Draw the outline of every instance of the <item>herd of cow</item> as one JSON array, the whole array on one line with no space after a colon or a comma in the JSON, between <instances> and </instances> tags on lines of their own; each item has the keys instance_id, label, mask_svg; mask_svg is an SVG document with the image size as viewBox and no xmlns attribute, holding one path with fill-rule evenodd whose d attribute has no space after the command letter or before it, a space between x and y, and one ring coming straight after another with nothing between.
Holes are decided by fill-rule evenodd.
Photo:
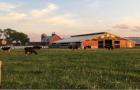
<instances>
[{"instance_id":1,"label":"herd of cow","mask_svg":"<svg viewBox=\"0 0 140 90\"><path fill-rule=\"evenodd\" d=\"M31 47L27 46L29 47L24 47L25 54L28 55L33 54L37 55L38 54L36 50L39 50L43 47L39 46L31 46L33 47L29 46ZM10 52L11 51L11 47L9 46L4 47L0 48L4 51L6 51ZM71 45L73 46L69 46L69 49L76 50L80 47L76 45ZM115 48L112 46L106 46L104 47L108 50L113 50ZM86 49L88 47L83 48Z\"/></svg>"},{"instance_id":2,"label":"herd of cow","mask_svg":"<svg viewBox=\"0 0 140 90\"><path fill-rule=\"evenodd\" d=\"M30 47L25 47L24 50L26 55L29 55L33 53L36 55L38 54L36 50L39 50L43 47L39 46L34 46ZM12 48L9 46L5 46L7 47L2 47L1 50L5 51L10 52Z\"/></svg>"},{"instance_id":3,"label":"herd of cow","mask_svg":"<svg viewBox=\"0 0 140 90\"><path fill-rule=\"evenodd\" d=\"M70 44L69 49L76 50L81 46L75 45L71 45ZM107 45L103 47L107 50L113 50L115 48L111 45ZM83 50L89 49L87 48L91 48L91 46L87 46L83 48L85 49Z\"/></svg>"}]
</instances>

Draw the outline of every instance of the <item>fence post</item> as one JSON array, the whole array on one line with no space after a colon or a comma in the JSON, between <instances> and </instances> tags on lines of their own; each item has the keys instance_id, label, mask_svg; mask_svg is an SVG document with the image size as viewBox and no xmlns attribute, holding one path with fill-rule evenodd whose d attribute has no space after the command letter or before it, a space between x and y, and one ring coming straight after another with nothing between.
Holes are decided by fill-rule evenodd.
<instances>
[{"instance_id":1,"label":"fence post","mask_svg":"<svg viewBox=\"0 0 140 90\"><path fill-rule=\"evenodd\" d=\"M2 72L2 61L0 61L0 86L1 88L1 84L2 74L1 76Z\"/></svg>"}]
</instances>

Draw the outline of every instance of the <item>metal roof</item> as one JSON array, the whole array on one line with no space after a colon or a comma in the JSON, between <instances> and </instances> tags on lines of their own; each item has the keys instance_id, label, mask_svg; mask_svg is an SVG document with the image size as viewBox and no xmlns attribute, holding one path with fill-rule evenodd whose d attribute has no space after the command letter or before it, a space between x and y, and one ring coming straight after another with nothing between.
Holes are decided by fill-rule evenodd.
<instances>
[{"instance_id":1,"label":"metal roof","mask_svg":"<svg viewBox=\"0 0 140 90\"><path fill-rule=\"evenodd\" d=\"M81 42L88 39L92 39L96 37L96 36L103 35L101 34L95 34L97 35L92 35L84 36L80 36L67 38L54 42L55 43L66 43L77 42Z\"/></svg>"},{"instance_id":2,"label":"metal roof","mask_svg":"<svg viewBox=\"0 0 140 90\"><path fill-rule=\"evenodd\" d=\"M128 39L132 40L136 42L136 44L140 44L140 37L126 37L126 39Z\"/></svg>"},{"instance_id":3,"label":"metal roof","mask_svg":"<svg viewBox=\"0 0 140 90\"><path fill-rule=\"evenodd\" d=\"M86 34L76 35L70 36L73 37L84 36L95 35L104 34L108 32L99 32L97 33L92 33Z\"/></svg>"}]
</instances>

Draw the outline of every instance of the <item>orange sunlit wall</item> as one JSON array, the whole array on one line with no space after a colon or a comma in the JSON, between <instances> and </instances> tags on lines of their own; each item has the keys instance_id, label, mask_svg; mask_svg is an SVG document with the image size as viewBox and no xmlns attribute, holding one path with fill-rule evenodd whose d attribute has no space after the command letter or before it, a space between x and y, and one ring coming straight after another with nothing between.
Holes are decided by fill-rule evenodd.
<instances>
[{"instance_id":1,"label":"orange sunlit wall","mask_svg":"<svg viewBox=\"0 0 140 90\"><path fill-rule=\"evenodd\" d=\"M135 42L133 41L127 40L123 39L125 40L120 40L120 47L123 48L130 48L135 47Z\"/></svg>"},{"instance_id":2,"label":"orange sunlit wall","mask_svg":"<svg viewBox=\"0 0 140 90\"><path fill-rule=\"evenodd\" d=\"M125 39L121 39L119 40L120 42L120 48L130 48L135 47L135 42ZM98 40L86 40L82 42L82 47L92 46L90 47L92 48L98 48ZM113 40L113 44L114 46L114 42Z\"/></svg>"},{"instance_id":3,"label":"orange sunlit wall","mask_svg":"<svg viewBox=\"0 0 140 90\"><path fill-rule=\"evenodd\" d=\"M90 46L92 47L90 48L98 48L98 40L86 40L82 42L83 47Z\"/></svg>"},{"instance_id":4,"label":"orange sunlit wall","mask_svg":"<svg viewBox=\"0 0 140 90\"><path fill-rule=\"evenodd\" d=\"M127 41L127 47L130 48L134 47L135 46L135 42L131 41Z\"/></svg>"},{"instance_id":5,"label":"orange sunlit wall","mask_svg":"<svg viewBox=\"0 0 140 90\"><path fill-rule=\"evenodd\" d=\"M98 48L98 40L93 40L93 48Z\"/></svg>"},{"instance_id":6,"label":"orange sunlit wall","mask_svg":"<svg viewBox=\"0 0 140 90\"><path fill-rule=\"evenodd\" d=\"M93 44L94 44L92 40L86 40L82 42L83 46L86 46L84 47L89 46L93 46Z\"/></svg>"},{"instance_id":7,"label":"orange sunlit wall","mask_svg":"<svg viewBox=\"0 0 140 90\"><path fill-rule=\"evenodd\" d=\"M120 48L127 48L127 40L123 39L121 40L120 41Z\"/></svg>"}]
</instances>

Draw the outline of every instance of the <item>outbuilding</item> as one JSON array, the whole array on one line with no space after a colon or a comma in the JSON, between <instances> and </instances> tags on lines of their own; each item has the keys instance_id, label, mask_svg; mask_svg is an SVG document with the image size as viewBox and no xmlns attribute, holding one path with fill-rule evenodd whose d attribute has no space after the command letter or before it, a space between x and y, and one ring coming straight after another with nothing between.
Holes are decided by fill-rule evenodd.
<instances>
[{"instance_id":1,"label":"outbuilding","mask_svg":"<svg viewBox=\"0 0 140 90\"><path fill-rule=\"evenodd\" d=\"M135 41L135 46L138 46L139 48L140 44L140 37L125 37L128 39Z\"/></svg>"},{"instance_id":2,"label":"outbuilding","mask_svg":"<svg viewBox=\"0 0 140 90\"><path fill-rule=\"evenodd\" d=\"M7 39L0 39L0 46L12 45L12 41L11 41Z\"/></svg>"},{"instance_id":3,"label":"outbuilding","mask_svg":"<svg viewBox=\"0 0 140 90\"><path fill-rule=\"evenodd\" d=\"M52 47L59 48L67 48L71 45L76 45L80 48L105 48L105 46L112 46L114 48L130 48L135 47L135 42L131 40L121 37L118 36L107 32L101 32L97 33L92 33L88 34L76 35L72 36L69 38L64 39L57 41L52 44Z\"/></svg>"}]
</instances>

